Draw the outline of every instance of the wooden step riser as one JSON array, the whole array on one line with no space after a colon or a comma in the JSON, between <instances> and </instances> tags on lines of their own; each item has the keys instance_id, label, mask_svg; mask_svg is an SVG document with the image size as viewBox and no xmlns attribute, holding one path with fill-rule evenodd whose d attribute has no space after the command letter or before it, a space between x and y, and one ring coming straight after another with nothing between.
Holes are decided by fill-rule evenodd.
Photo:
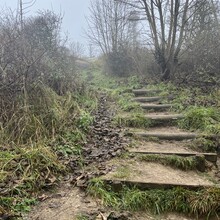
<instances>
[{"instance_id":1,"label":"wooden step riser","mask_svg":"<svg viewBox=\"0 0 220 220\"><path fill-rule=\"evenodd\" d=\"M174 126L178 124L178 119L162 120L153 119L149 119L149 122L148 127L152 127L151 128L155 127L159 127L164 126L164 127L169 126ZM122 126L126 126L132 128L140 128L137 126L129 126L132 125L133 120L127 119L128 118L123 118L121 124ZM122 122L124 121L125 123Z\"/></svg>"},{"instance_id":2,"label":"wooden step riser","mask_svg":"<svg viewBox=\"0 0 220 220\"><path fill-rule=\"evenodd\" d=\"M192 184L185 185L181 184L165 183L144 182L140 182L123 180L115 180L103 179L104 183L111 185L112 189L117 192L121 191L122 190L124 186L129 187L135 187L141 190L161 189L171 189L177 187L181 187L185 189L193 190L197 190L207 188L213 187L213 185L207 185L203 186L199 185L190 185Z\"/></svg>"},{"instance_id":3,"label":"wooden step riser","mask_svg":"<svg viewBox=\"0 0 220 220\"><path fill-rule=\"evenodd\" d=\"M165 119L161 120L157 119L151 119L151 122L150 127L159 127L163 126L164 127L169 126L173 126L178 125L178 120L180 119Z\"/></svg>"},{"instance_id":4,"label":"wooden step riser","mask_svg":"<svg viewBox=\"0 0 220 220\"><path fill-rule=\"evenodd\" d=\"M145 110L148 110L161 111L169 110L172 106L173 105L141 105L139 106Z\"/></svg>"},{"instance_id":5,"label":"wooden step riser","mask_svg":"<svg viewBox=\"0 0 220 220\"><path fill-rule=\"evenodd\" d=\"M148 97L150 98L144 97L140 97L142 98L134 98L133 101L143 103L147 103L154 102L162 100L162 97Z\"/></svg>"},{"instance_id":6,"label":"wooden step riser","mask_svg":"<svg viewBox=\"0 0 220 220\"><path fill-rule=\"evenodd\" d=\"M204 156L206 160L211 162L215 164L216 164L217 160L217 154L207 153L185 153L173 152L175 153L169 152L152 152L136 151L132 151L129 153L136 154L151 155L174 156L188 157L197 156Z\"/></svg>"},{"instance_id":7,"label":"wooden step riser","mask_svg":"<svg viewBox=\"0 0 220 220\"><path fill-rule=\"evenodd\" d=\"M183 134L185 135L179 134L155 134L147 133L135 132L133 132L128 133L128 134L139 137L144 138L157 138L161 140L174 140L179 141L191 139L194 139L198 137L198 135L194 134Z\"/></svg>"},{"instance_id":8,"label":"wooden step riser","mask_svg":"<svg viewBox=\"0 0 220 220\"><path fill-rule=\"evenodd\" d=\"M136 97L141 96L150 96L161 93L163 91L159 90L133 90L133 92Z\"/></svg>"}]
</instances>

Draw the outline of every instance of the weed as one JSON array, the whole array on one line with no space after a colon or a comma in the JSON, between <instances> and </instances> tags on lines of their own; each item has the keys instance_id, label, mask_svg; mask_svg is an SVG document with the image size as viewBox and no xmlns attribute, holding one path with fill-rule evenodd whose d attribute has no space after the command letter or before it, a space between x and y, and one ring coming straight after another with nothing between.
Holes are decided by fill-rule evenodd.
<instances>
[{"instance_id":1,"label":"weed","mask_svg":"<svg viewBox=\"0 0 220 220\"><path fill-rule=\"evenodd\" d=\"M92 123L93 121L93 117L88 112L81 110L76 124L81 130L82 128L82 131L87 132L89 128L89 127Z\"/></svg>"},{"instance_id":2,"label":"weed","mask_svg":"<svg viewBox=\"0 0 220 220\"><path fill-rule=\"evenodd\" d=\"M186 158L178 156L174 156L152 155L142 155L138 157L140 158L139 159L143 161L150 162L158 162L164 165L168 165L182 170L192 170L197 169L198 165L198 163L200 164L201 162L197 159L199 158L193 157L186 157ZM203 159L204 161L204 158Z\"/></svg>"},{"instance_id":3,"label":"weed","mask_svg":"<svg viewBox=\"0 0 220 220\"><path fill-rule=\"evenodd\" d=\"M185 117L179 121L179 126L182 128L190 130L200 130L204 132L219 133L219 127L218 122L219 124L219 118L220 114L219 111L214 108L211 107L207 108L203 107L199 107L193 106L195 107L190 107L187 111L186 110Z\"/></svg>"},{"instance_id":4,"label":"weed","mask_svg":"<svg viewBox=\"0 0 220 220\"><path fill-rule=\"evenodd\" d=\"M128 127L143 128L148 128L151 124L151 120L145 117L143 113L134 113L130 115L124 115L124 117L122 113L122 115L119 114L114 117L114 121L117 125L122 126Z\"/></svg>"},{"instance_id":5,"label":"weed","mask_svg":"<svg viewBox=\"0 0 220 220\"><path fill-rule=\"evenodd\" d=\"M104 204L105 205L110 206L115 208L119 208L118 207L120 203L117 198L117 194L111 190L111 187L107 185L105 185L103 181L98 178L93 178L95 179L90 180L88 187L88 192L92 195L96 197L97 197L101 198Z\"/></svg>"},{"instance_id":6,"label":"weed","mask_svg":"<svg viewBox=\"0 0 220 220\"><path fill-rule=\"evenodd\" d=\"M219 141L216 139L211 138L207 137L200 137L196 139L191 141L187 146L195 150L196 150L203 152L216 152L218 145L219 145Z\"/></svg>"},{"instance_id":7,"label":"weed","mask_svg":"<svg viewBox=\"0 0 220 220\"><path fill-rule=\"evenodd\" d=\"M125 179L129 177L130 175L130 171L128 167L119 167L116 171L116 173L114 175L115 178L121 178Z\"/></svg>"},{"instance_id":8,"label":"weed","mask_svg":"<svg viewBox=\"0 0 220 220\"><path fill-rule=\"evenodd\" d=\"M197 191L193 191L177 187L177 188L163 190L152 190L142 191L134 187L134 188L123 187L123 188L120 192L114 193L110 185L106 184L101 180L95 179L96 180L91 180L88 188L88 192L95 197L99 197L103 201L105 205L115 208L115 203L117 208L123 209L131 211L150 211L156 214L160 214L166 212L175 212L195 214L195 215L200 216L204 215L208 217L213 214L219 212L220 206L220 189L218 188L201 189Z\"/></svg>"},{"instance_id":9,"label":"weed","mask_svg":"<svg viewBox=\"0 0 220 220\"><path fill-rule=\"evenodd\" d=\"M76 220L89 220L89 217L83 214L80 214L76 216Z\"/></svg>"},{"instance_id":10,"label":"weed","mask_svg":"<svg viewBox=\"0 0 220 220\"><path fill-rule=\"evenodd\" d=\"M58 179L54 177L65 171L65 167L59 162L56 155L49 148L42 145L33 145L28 148L26 147L22 148L22 147L16 149L12 152L0 152L0 160L1 172L4 173L4 178L0 180L0 183L4 184L3 190L8 194L13 195L11 194L25 195L29 192L39 189L48 184L53 184Z\"/></svg>"},{"instance_id":11,"label":"weed","mask_svg":"<svg viewBox=\"0 0 220 220\"><path fill-rule=\"evenodd\" d=\"M78 129L77 130L69 132L66 133L58 137L57 138L52 144L53 148L58 155L61 156L68 157L73 155L77 155L79 156L81 155L82 147L81 147L84 142L86 141L84 133Z\"/></svg>"},{"instance_id":12,"label":"weed","mask_svg":"<svg viewBox=\"0 0 220 220\"><path fill-rule=\"evenodd\" d=\"M132 102L132 97L134 97L130 94L124 94L118 97L118 104L120 108L122 111L131 112L143 112L142 107L141 109L140 104L136 103L133 100Z\"/></svg>"},{"instance_id":13,"label":"weed","mask_svg":"<svg viewBox=\"0 0 220 220\"><path fill-rule=\"evenodd\" d=\"M31 210L31 206L34 205L38 204L37 203L36 199L35 198L27 199L29 198L26 198L22 199L22 201L16 203L16 204L13 209L14 212L19 212L17 213L25 212L29 212Z\"/></svg>"}]
</instances>

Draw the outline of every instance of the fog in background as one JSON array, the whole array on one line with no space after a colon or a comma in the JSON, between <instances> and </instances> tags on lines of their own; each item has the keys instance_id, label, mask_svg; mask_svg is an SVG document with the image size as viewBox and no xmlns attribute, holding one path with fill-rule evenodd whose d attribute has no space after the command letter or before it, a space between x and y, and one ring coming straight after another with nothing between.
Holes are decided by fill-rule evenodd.
<instances>
[{"instance_id":1,"label":"fog in background","mask_svg":"<svg viewBox=\"0 0 220 220\"><path fill-rule=\"evenodd\" d=\"M63 20L62 29L64 33L68 33L70 40L84 44L86 48L88 46L86 40L84 36L84 31L83 31L87 26L85 16L87 16L89 12L88 8L89 6L90 0L36 0L36 3L28 10L29 12L25 15L27 16L34 15L39 10L52 10L56 13L61 13L63 16ZM16 10L18 6L18 0L0 0L0 8L11 8L12 10ZM24 0L24 4L26 2L30 2L30 0Z\"/></svg>"}]
</instances>

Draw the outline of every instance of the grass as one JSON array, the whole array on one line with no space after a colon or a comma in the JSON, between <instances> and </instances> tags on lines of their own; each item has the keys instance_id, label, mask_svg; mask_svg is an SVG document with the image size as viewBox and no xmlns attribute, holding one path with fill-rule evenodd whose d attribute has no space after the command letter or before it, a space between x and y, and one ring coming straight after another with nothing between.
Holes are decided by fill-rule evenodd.
<instances>
[{"instance_id":1,"label":"grass","mask_svg":"<svg viewBox=\"0 0 220 220\"><path fill-rule=\"evenodd\" d=\"M91 113L97 106L97 100L95 94L90 91L82 91L79 93L67 93L61 96L44 84L39 84L34 86L28 94L25 107L23 103L25 97L19 96L14 104L14 111L6 117L6 113L3 114L3 121L0 125L0 175L1 195L0 206L7 212L15 212L28 211L29 204L33 204L32 201L42 189L47 189L56 186L68 169L67 162L73 155L77 155L77 163L83 167L82 146L86 141L86 135L93 120Z\"/></svg>"},{"instance_id":2,"label":"grass","mask_svg":"<svg viewBox=\"0 0 220 220\"><path fill-rule=\"evenodd\" d=\"M54 186L58 182L59 178L66 170L65 166L60 163L55 153L48 147L42 144L43 145L33 145L28 147L19 147L14 149L10 151L0 151L0 165L1 169L0 173L1 177L0 181L2 192L4 196L0 200L0 206L6 210L11 210L15 212L23 212L29 210L29 206L35 204L36 200L34 198L30 198L37 194L38 191L45 187Z\"/></svg>"},{"instance_id":3,"label":"grass","mask_svg":"<svg viewBox=\"0 0 220 220\"><path fill-rule=\"evenodd\" d=\"M218 138L206 137L199 137L187 144L187 146L193 149L194 150L196 150L202 152L216 152L217 149L219 145L219 141Z\"/></svg>"},{"instance_id":4,"label":"grass","mask_svg":"<svg viewBox=\"0 0 220 220\"><path fill-rule=\"evenodd\" d=\"M148 128L151 124L151 120L145 117L143 113L132 113L128 115L118 114L114 117L114 121L117 125L125 127L145 128Z\"/></svg>"},{"instance_id":5,"label":"grass","mask_svg":"<svg viewBox=\"0 0 220 220\"><path fill-rule=\"evenodd\" d=\"M125 179L129 177L131 173L129 172L131 172L128 167L119 167L116 171L116 173L112 176L116 178L121 178Z\"/></svg>"},{"instance_id":6,"label":"grass","mask_svg":"<svg viewBox=\"0 0 220 220\"><path fill-rule=\"evenodd\" d=\"M83 214L80 214L76 216L76 220L89 220L89 217Z\"/></svg>"},{"instance_id":7,"label":"grass","mask_svg":"<svg viewBox=\"0 0 220 220\"><path fill-rule=\"evenodd\" d=\"M201 216L206 216L207 218L218 213L220 209L220 188L215 188L201 189L197 191L193 191L181 188L176 188L163 190L153 190L141 191L136 188L131 188L123 187L121 191L117 192L118 193L114 192L110 185L104 184L103 180L97 179L91 180L88 188L88 192L92 195L101 199L106 206L112 207L116 209L132 211L149 211L155 214L159 214L167 212L172 212L187 213L195 215L198 217Z\"/></svg>"},{"instance_id":8,"label":"grass","mask_svg":"<svg viewBox=\"0 0 220 220\"><path fill-rule=\"evenodd\" d=\"M179 126L184 129L195 131L195 130L199 130L203 132L210 133L218 134L220 131L220 112L216 109L212 107L200 107L194 106L189 108L188 108L185 113L185 117L183 119L179 120Z\"/></svg>"},{"instance_id":9,"label":"grass","mask_svg":"<svg viewBox=\"0 0 220 220\"><path fill-rule=\"evenodd\" d=\"M137 103L132 100L133 96L132 94L128 93L126 93L119 95L116 93L117 94L113 94L114 99L118 100L117 101L118 107L119 105L120 110L127 112L132 112L139 113L143 112L142 107L141 109L140 104Z\"/></svg>"},{"instance_id":10,"label":"grass","mask_svg":"<svg viewBox=\"0 0 220 220\"><path fill-rule=\"evenodd\" d=\"M167 156L159 155L142 155L138 157L140 160L148 162L158 162L164 165L167 165L176 168L186 171L189 170L193 170L198 169L198 166L200 166L202 162L203 164L205 163L205 159L202 157L184 157L168 155Z\"/></svg>"},{"instance_id":11,"label":"grass","mask_svg":"<svg viewBox=\"0 0 220 220\"><path fill-rule=\"evenodd\" d=\"M85 82L89 82L90 85L96 89L100 89L103 91L109 90L116 91L122 93L125 91L131 91L131 89L140 88L140 84L142 80L141 78L137 76L121 77L108 75L101 71L99 70L101 69L99 65L99 67L95 67L93 66L90 70L83 73L83 76L85 80Z\"/></svg>"}]
</instances>

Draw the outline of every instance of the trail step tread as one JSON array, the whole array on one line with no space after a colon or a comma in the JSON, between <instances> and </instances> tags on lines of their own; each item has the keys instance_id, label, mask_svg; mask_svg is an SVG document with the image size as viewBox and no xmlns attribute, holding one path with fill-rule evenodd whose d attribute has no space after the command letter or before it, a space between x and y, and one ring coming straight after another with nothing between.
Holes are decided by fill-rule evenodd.
<instances>
[{"instance_id":1,"label":"trail step tread","mask_svg":"<svg viewBox=\"0 0 220 220\"><path fill-rule=\"evenodd\" d=\"M179 119L184 118L184 115L182 114L161 114L163 113L159 114L154 113L152 114L144 114L144 118L145 117L151 120L160 121L161 119L161 121L165 120L163 121L170 120L175 120ZM126 118L128 119L132 117L132 115L131 114L127 114L125 113L120 115L121 117L126 119Z\"/></svg>"},{"instance_id":2,"label":"trail step tread","mask_svg":"<svg viewBox=\"0 0 220 220\"><path fill-rule=\"evenodd\" d=\"M187 171L187 172L169 167L158 163L146 162L132 159L126 160L122 160L118 161L118 162L114 161L114 170L110 172L106 175L101 178L104 180L114 182L131 186L136 186L142 189L163 188L182 187L187 188L194 189L202 187L220 187L213 182L207 177L201 175L195 171ZM119 170L123 168L123 167L127 169L129 173L127 176L122 177L118 175Z\"/></svg>"},{"instance_id":3,"label":"trail step tread","mask_svg":"<svg viewBox=\"0 0 220 220\"><path fill-rule=\"evenodd\" d=\"M140 107L146 110L159 110L168 109L172 107L174 105L170 104L152 104L149 103L145 104L140 104Z\"/></svg>"},{"instance_id":4,"label":"trail step tread","mask_svg":"<svg viewBox=\"0 0 220 220\"><path fill-rule=\"evenodd\" d=\"M144 138L157 138L163 140L179 140L194 139L200 136L196 133L187 132L181 131L170 132L169 130L165 131L155 130L157 131L146 131L137 129L135 130L131 130L131 129L127 131L128 136L129 135L131 135Z\"/></svg>"},{"instance_id":5,"label":"trail step tread","mask_svg":"<svg viewBox=\"0 0 220 220\"><path fill-rule=\"evenodd\" d=\"M129 153L140 154L157 155L174 156L188 157L193 156L204 156L206 160L207 160L214 163L217 161L217 154L215 153L211 153L195 152L178 152L172 151L174 152L158 151L147 151L136 149L129 149Z\"/></svg>"}]
</instances>

